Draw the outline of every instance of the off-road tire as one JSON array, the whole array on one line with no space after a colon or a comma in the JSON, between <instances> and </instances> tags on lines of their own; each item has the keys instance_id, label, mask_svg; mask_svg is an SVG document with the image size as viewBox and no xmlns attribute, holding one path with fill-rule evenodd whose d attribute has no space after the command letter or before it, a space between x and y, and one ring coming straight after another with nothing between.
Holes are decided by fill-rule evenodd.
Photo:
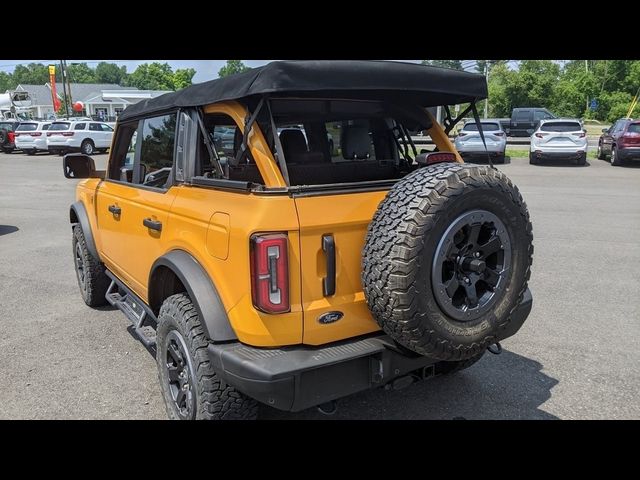
<instances>
[{"instance_id":1,"label":"off-road tire","mask_svg":"<svg viewBox=\"0 0 640 480\"><path fill-rule=\"evenodd\" d=\"M451 163L421 168L399 181L380 204L367 232L363 254L362 282L366 300L373 317L385 332L401 345L415 352L438 360L451 361L466 360L481 353L499 338L499 332L510 324L511 315L520 303L527 288L533 252L532 229L527 208L518 190L503 173L490 167ZM478 208L497 216L504 225L511 245L509 254L510 268L506 270L502 289L497 292L482 315L475 319L459 321L447 314L438 302L432 284L432 270L436 249L448 228L459 218Z\"/></svg>"},{"instance_id":2,"label":"off-road tire","mask_svg":"<svg viewBox=\"0 0 640 480\"><path fill-rule=\"evenodd\" d=\"M81 153L85 154L86 155L93 155L96 151L95 146L92 140L89 139L85 139L81 144L81 148L80 146Z\"/></svg>"},{"instance_id":3,"label":"off-road tire","mask_svg":"<svg viewBox=\"0 0 640 480\"><path fill-rule=\"evenodd\" d=\"M72 240L74 259L74 264L79 287L84 301L89 307L99 307L107 304L105 296L108 288L111 282L105 271L105 266L89 252L84 234L80 225L73 226L73 242ZM78 267L78 255L82 264L82 270L84 273L84 283L81 279L81 273Z\"/></svg>"},{"instance_id":4,"label":"off-road tire","mask_svg":"<svg viewBox=\"0 0 640 480\"><path fill-rule=\"evenodd\" d=\"M621 166L622 162L619 158L616 146L612 146L610 161L612 166Z\"/></svg>"},{"instance_id":5,"label":"off-road tire","mask_svg":"<svg viewBox=\"0 0 640 480\"><path fill-rule=\"evenodd\" d=\"M176 330L185 342L193 369L193 384L195 391L195 410L189 419L216 420L252 420L257 418L258 404L255 400L245 395L226 383L218 377L211 364L207 352L208 340L202 326L197 310L187 294L181 293L169 297L163 302L158 316L157 337L157 362L160 385L168 416L175 420L181 419L169 387L169 375L166 365L167 337L172 330Z\"/></svg>"},{"instance_id":6,"label":"off-road tire","mask_svg":"<svg viewBox=\"0 0 640 480\"><path fill-rule=\"evenodd\" d=\"M479 361L485 355L485 350L479 354L466 360L449 362L444 361L442 362L438 362L435 367L435 371L436 375L450 375L466 369L470 367Z\"/></svg>"}]
</instances>

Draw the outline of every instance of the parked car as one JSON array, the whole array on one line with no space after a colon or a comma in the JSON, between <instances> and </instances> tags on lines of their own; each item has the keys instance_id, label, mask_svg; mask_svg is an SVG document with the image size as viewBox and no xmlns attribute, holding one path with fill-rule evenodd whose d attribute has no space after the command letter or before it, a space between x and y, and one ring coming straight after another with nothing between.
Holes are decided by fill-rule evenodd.
<instances>
[{"instance_id":1,"label":"parked car","mask_svg":"<svg viewBox=\"0 0 640 480\"><path fill-rule=\"evenodd\" d=\"M39 151L48 151L46 133L52 122L29 121L21 122L15 132L15 142L16 148L25 152L29 155L33 155Z\"/></svg>"},{"instance_id":2,"label":"parked car","mask_svg":"<svg viewBox=\"0 0 640 480\"><path fill-rule=\"evenodd\" d=\"M487 153L493 158L495 163L504 163L505 159L506 145L506 135L498 121L494 120L482 120L481 123L486 144L486 149L479 132L478 125L474 122L467 122L455 138L455 146L458 151L465 160L475 158L486 158Z\"/></svg>"},{"instance_id":3,"label":"parked car","mask_svg":"<svg viewBox=\"0 0 640 480\"><path fill-rule=\"evenodd\" d=\"M610 156L611 166L620 166L626 160L640 160L640 120L626 119L618 119L609 129L603 129L603 133L599 138L597 154L597 158L603 160Z\"/></svg>"},{"instance_id":4,"label":"parked car","mask_svg":"<svg viewBox=\"0 0 640 480\"><path fill-rule=\"evenodd\" d=\"M517 333L531 311L532 297L527 287L532 259L532 227L527 207L514 183L497 169L460 163L441 125L424 108L483 100L488 94L484 75L406 63L364 61L275 61L244 75L233 75L195 85L129 106L120 116L106 171L97 172L92 158L79 153L64 156L64 175L77 181L76 200L69 208L74 264L81 298L92 308L111 303L132 322L135 335L155 353L161 394L170 419L253 419L258 413L258 402L286 411L301 411L369 388L406 386L417 380L459 371L478 361L489 347L498 352L498 342ZM210 136L216 125L237 127L246 120L247 142L234 146L233 168L222 168ZM439 151L410 156L405 126L427 130ZM340 122L340 159L330 157L324 131ZM279 138L277 128L304 124L308 143L300 129L285 128Z\"/></svg>"},{"instance_id":5,"label":"parked car","mask_svg":"<svg viewBox=\"0 0 640 480\"><path fill-rule=\"evenodd\" d=\"M0 121L0 149L5 153L10 153L16 149L15 142L15 130L19 127L20 122L16 120L8 120L6 121Z\"/></svg>"},{"instance_id":6,"label":"parked car","mask_svg":"<svg viewBox=\"0 0 640 480\"><path fill-rule=\"evenodd\" d=\"M578 165L585 165L588 145L586 136L586 132L580 120L576 119L554 119L543 121L531 137L529 158L531 164L536 164L545 159L564 159L575 160Z\"/></svg>"},{"instance_id":7,"label":"parked car","mask_svg":"<svg viewBox=\"0 0 640 480\"><path fill-rule=\"evenodd\" d=\"M61 154L69 152L79 151L87 155L91 155L97 151L105 152L110 147L114 129L104 122L84 121L77 121L57 121L52 123L47 132L47 147L49 152Z\"/></svg>"},{"instance_id":8,"label":"parked car","mask_svg":"<svg viewBox=\"0 0 640 480\"><path fill-rule=\"evenodd\" d=\"M527 137L532 135L539 126L541 121L558 118L555 115L544 108L513 108L510 119L498 119L501 125L508 136L515 137Z\"/></svg>"}]
</instances>

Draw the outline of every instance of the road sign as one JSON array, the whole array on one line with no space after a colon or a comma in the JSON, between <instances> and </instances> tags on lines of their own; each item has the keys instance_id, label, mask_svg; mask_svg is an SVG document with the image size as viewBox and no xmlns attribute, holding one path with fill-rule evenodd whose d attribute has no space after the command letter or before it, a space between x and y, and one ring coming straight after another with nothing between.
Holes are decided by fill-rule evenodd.
<instances>
[{"instance_id":1,"label":"road sign","mask_svg":"<svg viewBox=\"0 0 640 480\"><path fill-rule=\"evenodd\" d=\"M598 103L596 99L592 99L590 105L590 109L592 110L596 110L598 106Z\"/></svg>"}]
</instances>

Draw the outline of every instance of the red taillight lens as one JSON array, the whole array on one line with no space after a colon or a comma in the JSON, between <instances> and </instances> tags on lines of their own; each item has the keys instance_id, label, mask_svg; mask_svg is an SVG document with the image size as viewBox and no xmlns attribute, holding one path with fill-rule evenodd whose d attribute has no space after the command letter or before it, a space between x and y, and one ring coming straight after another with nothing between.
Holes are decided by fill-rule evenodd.
<instances>
[{"instance_id":1,"label":"red taillight lens","mask_svg":"<svg viewBox=\"0 0 640 480\"><path fill-rule=\"evenodd\" d=\"M42 135L42 133L40 132L37 132L29 134L33 137L38 137Z\"/></svg>"},{"instance_id":2,"label":"red taillight lens","mask_svg":"<svg viewBox=\"0 0 640 480\"><path fill-rule=\"evenodd\" d=\"M501 137L505 135L503 132L498 132L493 134L496 136Z\"/></svg>"},{"instance_id":3,"label":"red taillight lens","mask_svg":"<svg viewBox=\"0 0 640 480\"><path fill-rule=\"evenodd\" d=\"M48 137L52 136L52 133L47 133L46 136Z\"/></svg>"},{"instance_id":4,"label":"red taillight lens","mask_svg":"<svg viewBox=\"0 0 640 480\"><path fill-rule=\"evenodd\" d=\"M16 134L13 132L8 132L7 136L10 143L12 143L16 140L15 139Z\"/></svg>"},{"instance_id":5,"label":"red taillight lens","mask_svg":"<svg viewBox=\"0 0 640 480\"><path fill-rule=\"evenodd\" d=\"M535 136L535 137L539 138L543 138L544 136L544 135L540 133L536 133Z\"/></svg>"},{"instance_id":6,"label":"red taillight lens","mask_svg":"<svg viewBox=\"0 0 640 480\"><path fill-rule=\"evenodd\" d=\"M74 132L63 132L62 135L66 137L69 137L74 135Z\"/></svg>"},{"instance_id":7,"label":"red taillight lens","mask_svg":"<svg viewBox=\"0 0 640 480\"><path fill-rule=\"evenodd\" d=\"M288 246L288 238L286 234L278 234L252 235L250 242L252 293L253 304L258 310L268 313L284 313L290 311L289 293Z\"/></svg>"}]
</instances>

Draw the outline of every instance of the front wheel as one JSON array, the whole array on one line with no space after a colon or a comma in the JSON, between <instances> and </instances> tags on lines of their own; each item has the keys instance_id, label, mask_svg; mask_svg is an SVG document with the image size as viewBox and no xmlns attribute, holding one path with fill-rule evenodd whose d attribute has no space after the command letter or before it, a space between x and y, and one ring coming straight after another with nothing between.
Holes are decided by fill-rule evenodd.
<instances>
[{"instance_id":1,"label":"front wheel","mask_svg":"<svg viewBox=\"0 0 640 480\"><path fill-rule=\"evenodd\" d=\"M175 420L249 420L256 419L258 406L257 402L228 385L218 377L212 366L207 354L208 341L201 324L197 310L189 297L182 293L168 297L163 303L158 318L156 359L161 390L169 418Z\"/></svg>"},{"instance_id":2,"label":"front wheel","mask_svg":"<svg viewBox=\"0 0 640 480\"><path fill-rule=\"evenodd\" d=\"M111 280L106 275L104 265L92 255L87 247L85 236L80 225L75 225L73 229L73 241L74 263L78 283L83 299L88 306L93 307L104 306L107 302L105 296Z\"/></svg>"}]
</instances>

